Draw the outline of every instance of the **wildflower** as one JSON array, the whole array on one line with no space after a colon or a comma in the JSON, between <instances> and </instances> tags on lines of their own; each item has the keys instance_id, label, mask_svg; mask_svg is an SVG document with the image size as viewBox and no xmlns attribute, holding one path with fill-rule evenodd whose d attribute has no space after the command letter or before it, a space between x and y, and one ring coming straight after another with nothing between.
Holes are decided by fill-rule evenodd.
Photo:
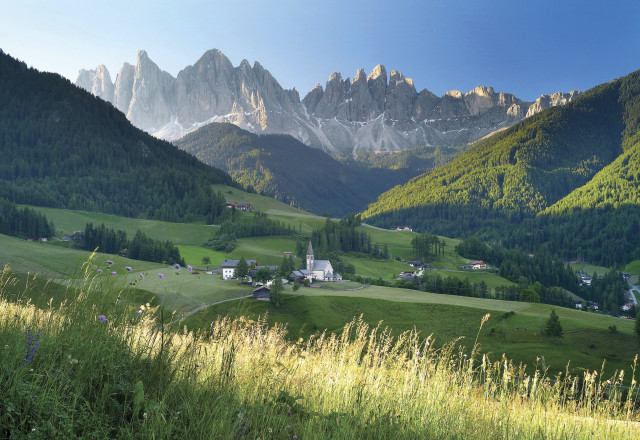
<instances>
[{"instance_id":1,"label":"wildflower","mask_svg":"<svg viewBox=\"0 0 640 440\"><path fill-rule=\"evenodd\" d=\"M292 412L290 409L287 414L290 415L292 414Z\"/></svg>"},{"instance_id":2,"label":"wildflower","mask_svg":"<svg viewBox=\"0 0 640 440\"><path fill-rule=\"evenodd\" d=\"M193 270L193 267L190 265L187 265L188 270L191 274Z\"/></svg>"},{"instance_id":3,"label":"wildflower","mask_svg":"<svg viewBox=\"0 0 640 440\"><path fill-rule=\"evenodd\" d=\"M140 277L143 281L144 279L144 274L142 273L140 273Z\"/></svg>"},{"instance_id":4,"label":"wildflower","mask_svg":"<svg viewBox=\"0 0 640 440\"><path fill-rule=\"evenodd\" d=\"M291 427L292 426L288 425L287 424L286 429L291 429Z\"/></svg>"},{"instance_id":5,"label":"wildflower","mask_svg":"<svg viewBox=\"0 0 640 440\"><path fill-rule=\"evenodd\" d=\"M103 273L103 270L101 269L97 269L97 273Z\"/></svg>"},{"instance_id":6,"label":"wildflower","mask_svg":"<svg viewBox=\"0 0 640 440\"><path fill-rule=\"evenodd\" d=\"M107 263L108 265L112 265L115 263L111 260L108 260Z\"/></svg>"},{"instance_id":7,"label":"wildflower","mask_svg":"<svg viewBox=\"0 0 640 440\"><path fill-rule=\"evenodd\" d=\"M117 276L117 272L116 271L112 271L111 274L115 276L116 274Z\"/></svg>"},{"instance_id":8,"label":"wildflower","mask_svg":"<svg viewBox=\"0 0 640 440\"><path fill-rule=\"evenodd\" d=\"M140 310L136 311L136 314L139 316L143 315L142 314L142 312L143 311Z\"/></svg>"},{"instance_id":9,"label":"wildflower","mask_svg":"<svg viewBox=\"0 0 640 440\"><path fill-rule=\"evenodd\" d=\"M39 345L39 340L41 329L38 330L37 334L34 334L29 326L25 333L25 357L23 363L23 367L30 363L34 356Z\"/></svg>"},{"instance_id":10,"label":"wildflower","mask_svg":"<svg viewBox=\"0 0 640 440\"><path fill-rule=\"evenodd\" d=\"M174 269L178 270L182 269L181 268L180 264L177 263L173 265Z\"/></svg>"},{"instance_id":11,"label":"wildflower","mask_svg":"<svg viewBox=\"0 0 640 440\"><path fill-rule=\"evenodd\" d=\"M162 273L159 273L158 276L160 279L163 279L164 277Z\"/></svg>"},{"instance_id":12,"label":"wildflower","mask_svg":"<svg viewBox=\"0 0 640 440\"><path fill-rule=\"evenodd\" d=\"M419 351L417 351L416 355L419 356L421 356L421 352Z\"/></svg>"},{"instance_id":13,"label":"wildflower","mask_svg":"<svg viewBox=\"0 0 640 440\"><path fill-rule=\"evenodd\" d=\"M297 435L293 435L292 438L292 439L296 440L298 438Z\"/></svg>"},{"instance_id":14,"label":"wildflower","mask_svg":"<svg viewBox=\"0 0 640 440\"><path fill-rule=\"evenodd\" d=\"M128 272L132 272L132 268L130 266L126 266L125 268Z\"/></svg>"},{"instance_id":15,"label":"wildflower","mask_svg":"<svg viewBox=\"0 0 640 440\"><path fill-rule=\"evenodd\" d=\"M108 325L109 321L106 317L105 315L99 315L98 318L99 321L102 322L106 322Z\"/></svg>"}]
</instances>

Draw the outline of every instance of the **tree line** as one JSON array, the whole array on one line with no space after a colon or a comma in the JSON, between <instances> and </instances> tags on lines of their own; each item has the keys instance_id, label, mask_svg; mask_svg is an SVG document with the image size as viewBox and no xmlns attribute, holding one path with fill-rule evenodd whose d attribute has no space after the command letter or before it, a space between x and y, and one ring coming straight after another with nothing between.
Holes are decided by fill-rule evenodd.
<instances>
[{"instance_id":1,"label":"tree line","mask_svg":"<svg viewBox=\"0 0 640 440\"><path fill-rule=\"evenodd\" d=\"M87 223L83 232L76 240L76 247L89 251L93 251L97 248L99 252L114 254L133 259L170 264L171 265L176 264L185 265L184 259L181 256L177 247L170 241L162 241L151 238L142 232L138 230L133 239L129 240L125 231L121 230L116 231L112 228L108 228L103 224L94 227L92 223Z\"/></svg>"},{"instance_id":2,"label":"tree line","mask_svg":"<svg viewBox=\"0 0 640 440\"><path fill-rule=\"evenodd\" d=\"M0 198L0 234L20 237L25 238L48 238L56 234L53 222L48 221L45 215L34 210L28 207L19 208L14 204L4 199Z\"/></svg>"}]
</instances>

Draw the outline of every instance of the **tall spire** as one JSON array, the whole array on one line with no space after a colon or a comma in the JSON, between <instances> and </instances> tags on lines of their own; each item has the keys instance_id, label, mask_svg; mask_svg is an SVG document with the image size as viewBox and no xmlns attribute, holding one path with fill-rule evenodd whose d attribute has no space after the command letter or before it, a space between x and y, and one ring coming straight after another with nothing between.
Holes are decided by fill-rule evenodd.
<instances>
[{"instance_id":1,"label":"tall spire","mask_svg":"<svg viewBox=\"0 0 640 440\"><path fill-rule=\"evenodd\" d=\"M314 256L311 241L309 241L309 244L307 253L306 258L306 262L307 270L313 271L314 267Z\"/></svg>"}]
</instances>

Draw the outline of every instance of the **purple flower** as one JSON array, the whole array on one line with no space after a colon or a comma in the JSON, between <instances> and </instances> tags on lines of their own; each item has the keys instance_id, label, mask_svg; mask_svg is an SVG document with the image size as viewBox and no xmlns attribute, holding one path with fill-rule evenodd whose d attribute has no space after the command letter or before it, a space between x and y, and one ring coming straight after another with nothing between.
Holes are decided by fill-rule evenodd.
<instances>
[{"instance_id":1,"label":"purple flower","mask_svg":"<svg viewBox=\"0 0 640 440\"><path fill-rule=\"evenodd\" d=\"M174 269L179 270L180 270L181 267L180 264L177 263L173 265Z\"/></svg>"},{"instance_id":2,"label":"purple flower","mask_svg":"<svg viewBox=\"0 0 640 440\"><path fill-rule=\"evenodd\" d=\"M287 424L286 429L290 429L291 427L292 426L288 425Z\"/></svg>"},{"instance_id":3,"label":"purple flower","mask_svg":"<svg viewBox=\"0 0 640 440\"><path fill-rule=\"evenodd\" d=\"M142 311L138 310L137 312L136 310L136 314L139 316L143 315L142 314Z\"/></svg>"},{"instance_id":4,"label":"purple flower","mask_svg":"<svg viewBox=\"0 0 640 440\"><path fill-rule=\"evenodd\" d=\"M191 273L193 271L193 267L191 265L187 265L188 271Z\"/></svg>"},{"instance_id":5,"label":"purple flower","mask_svg":"<svg viewBox=\"0 0 640 440\"><path fill-rule=\"evenodd\" d=\"M112 271L111 274L115 276L116 274L117 276L117 272L116 271Z\"/></svg>"},{"instance_id":6,"label":"purple flower","mask_svg":"<svg viewBox=\"0 0 640 440\"><path fill-rule=\"evenodd\" d=\"M34 356L39 345L39 338L41 330L40 328L36 334L32 332L30 326L25 333L26 345L25 350L25 357L22 365L25 366L30 363Z\"/></svg>"},{"instance_id":7,"label":"purple flower","mask_svg":"<svg viewBox=\"0 0 640 440\"><path fill-rule=\"evenodd\" d=\"M103 270L101 269L97 269L97 273L103 273Z\"/></svg>"},{"instance_id":8,"label":"purple flower","mask_svg":"<svg viewBox=\"0 0 640 440\"><path fill-rule=\"evenodd\" d=\"M160 279L163 279L164 277L162 273L159 273L158 276Z\"/></svg>"},{"instance_id":9,"label":"purple flower","mask_svg":"<svg viewBox=\"0 0 640 440\"><path fill-rule=\"evenodd\" d=\"M287 414L290 415L292 414L292 412L290 409Z\"/></svg>"},{"instance_id":10,"label":"purple flower","mask_svg":"<svg viewBox=\"0 0 640 440\"><path fill-rule=\"evenodd\" d=\"M115 263L111 260L109 260L108 259L107 264L112 265Z\"/></svg>"},{"instance_id":11,"label":"purple flower","mask_svg":"<svg viewBox=\"0 0 640 440\"><path fill-rule=\"evenodd\" d=\"M132 272L132 268L130 266L126 266L125 268L128 272Z\"/></svg>"},{"instance_id":12,"label":"purple flower","mask_svg":"<svg viewBox=\"0 0 640 440\"><path fill-rule=\"evenodd\" d=\"M106 315L99 315L98 318L99 321L102 322L106 322L108 325L109 321L105 316Z\"/></svg>"},{"instance_id":13,"label":"purple flower","mask_svg":"<svg viewBox=\"0 0 640 440\"><path fill-rule=\"evenodd\" d=\"M298 438L297 435L293 435L292 438L292 439L296 440Z\"/></svg>"},{"instance_id":14,"label":"purple flower","mask_svg":"<svg viewBox=\"0 0 640 440\"><path fill-rule=\"evenodd\" d=\"M144 279L144 274L142 273L140 273L140 278L143 279Z\"/></svg>"}]
</instances>

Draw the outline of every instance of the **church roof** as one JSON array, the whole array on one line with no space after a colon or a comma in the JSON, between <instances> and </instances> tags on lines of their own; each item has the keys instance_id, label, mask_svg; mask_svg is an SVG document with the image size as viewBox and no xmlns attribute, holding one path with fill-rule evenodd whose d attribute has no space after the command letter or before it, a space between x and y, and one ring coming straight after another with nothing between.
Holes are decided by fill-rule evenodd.
<instances>
[{"instance_id":1,"label":"church roof","mask_svg":"<svg viewBox=\"0 0 640 440\"><path fill-rule=\"evenodd\" d=\"M317 271L323 271L323 272L327 271L327 266L331 265L330 264L329 260L316 260L315 259L313 268L314 272Z\"/></svg>"},{"instance_id":2,"label":"church roof","mask_svg":"<svg viewBox=\"0 0 640 440\"><path fill-rule=\"evenodd\" d=\"M309 241L308 249L307 251L307 255L313 255L313 251L311 241Z\"/></svg>"}]
</instances>

